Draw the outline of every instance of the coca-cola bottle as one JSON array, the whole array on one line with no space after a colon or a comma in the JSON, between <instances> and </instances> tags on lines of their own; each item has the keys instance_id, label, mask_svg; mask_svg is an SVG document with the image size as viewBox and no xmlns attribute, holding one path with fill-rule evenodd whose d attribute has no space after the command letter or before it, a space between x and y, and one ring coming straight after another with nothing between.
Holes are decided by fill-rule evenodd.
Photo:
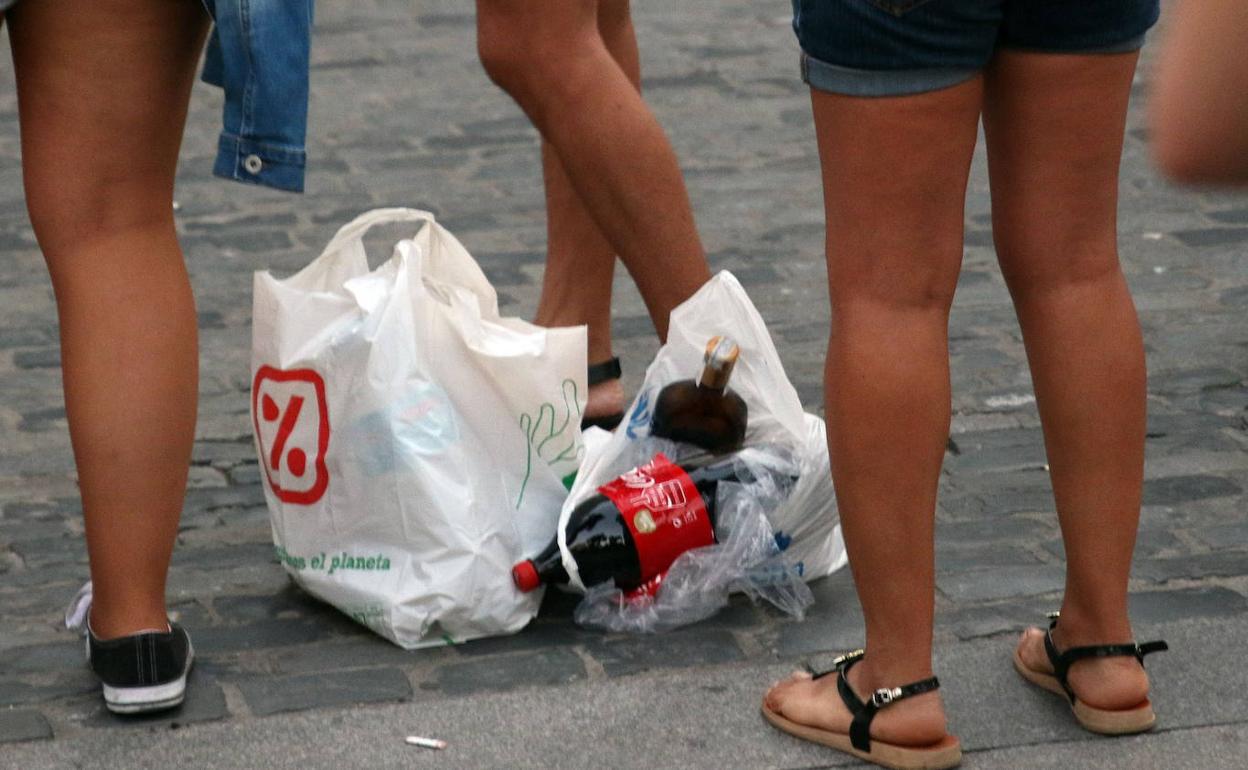
<instances>
[{"instance_id":1,"label":"coca-cola bottle","mask_svg":"<svg viewBox=\"0 0 1248 770\"><path fill-rule=\"evenodd\" d=\"M728 383L740 353L738 345L727 337L716 336L709 341L705 352L703 369L699 378L673 382L663 388L656 399L651 425L652 435L694 445L715 454L734 451L741 448L746 432L748 412L747 405L739 395L728 389Z\"/></svg>"},{"instance_id":2,"label":"coca-cola bottle","mask_svg":"<svg viewBox=\"0 0 1248 770\"><path fill-rule=\"evenodd\" d=\"M716 458L709 463L676 465L661 453L645 464L600 487L598 493L579 504L570 515L566 530L566 543L585 587L613 580L618 588L628 592L662 575L681 552L716 543L715 523L719 482L753 483L761 470L738 461L734 455ZM512 572L514 582L521 591L531 591L543 584L568 582L557 537L538 555L514 565ZM792 483L792 477L785 475L779 482Z\"/></svg>"}]
</instances>

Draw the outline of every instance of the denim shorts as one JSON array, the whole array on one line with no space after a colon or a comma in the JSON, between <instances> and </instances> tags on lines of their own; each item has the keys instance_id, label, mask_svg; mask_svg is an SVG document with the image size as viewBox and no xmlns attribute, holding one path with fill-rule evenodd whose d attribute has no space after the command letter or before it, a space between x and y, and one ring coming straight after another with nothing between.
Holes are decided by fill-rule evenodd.
<instances>
[{"instance_id":1,"label":"denim shorts","mask_svg":"<svg viewBox=\"0 0 1248 770\"><path fill-rule=\"evenodd\" d=\"M970 79L983 69L998 48L1059 53L1122 53L1140 49L1147 31L1159 17L1159 0L793 0L794 26L801 48L802 78L815 89L853 96L891 96L912 94L946 88Z\"/></svg>"}]
</instances>

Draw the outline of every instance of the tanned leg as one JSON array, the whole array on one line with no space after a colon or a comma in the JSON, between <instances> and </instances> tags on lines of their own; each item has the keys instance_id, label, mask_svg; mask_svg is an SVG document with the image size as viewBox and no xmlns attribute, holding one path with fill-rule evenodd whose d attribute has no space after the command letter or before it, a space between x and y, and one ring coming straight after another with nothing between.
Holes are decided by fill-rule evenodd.
<instances>
[{"instance_id":1,"label":"tanned leg","mask_svg":"<svg viewBox=\"0 0 1248 770\"><path fill-rule=\"evenodd\" d=\"M991 179L994 237L1001 266L1018 312L1036 392L1067 559L1066 591L1055 639L1059 647L1129 642L1133 635L1127 613L1127 586L1141 503L1146 423L1146 375L1141 329L1117 256L1117 185L1127 107L1137 54L1067 55L1004 51L997 55L987 71L984 116ZM1072 686L1089 705L1109 709L1136 706L1147 694L1147 678L1138 662L1130 658L1109 658L1075 663L1070 676ZM1033 629L1024 636L1022 653L1032 667L1048 669L1040 631Z\"/></svg>"},{"instance_id":2,"label":"tanned leg","mask_svg":"<svg viewBox=\"0 0 1248 770\"><path fill-rule=\"evenodd\" d=\"M196 313L172 218L172 188L188 100L207 25L205 10L197 0L37 0L17 5L8 16L16 73L27 206L53 282L60 323L65 401L81 489L95 598L91 616L92 628L102 639L165 626L165 581L182 505L196 417L197 373Z\"/></svg>"}]
</instances>

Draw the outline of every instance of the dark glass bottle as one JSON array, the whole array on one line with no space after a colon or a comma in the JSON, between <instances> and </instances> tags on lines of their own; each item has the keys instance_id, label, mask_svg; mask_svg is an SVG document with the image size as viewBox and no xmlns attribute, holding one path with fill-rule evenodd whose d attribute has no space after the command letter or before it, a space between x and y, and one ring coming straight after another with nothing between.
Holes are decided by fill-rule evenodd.
<instances>
[{"instance_id":1,"label":"dark glass bottle","mask_svg":"<svg viewBox=\"0 0 1248 770\"><path fill-rule=\"evenodd\" d=\"M571 514L566 528L566 542L585 587L613 580L617 587L628 592L665 572L680 553L714 543L718 484L723 481L751 482L754 478L749 469L732 456L717 458L706 464L687 463L677 466L660 453L650 462L601 487L600 493L583 501ZM556 538L536 557L518 563L513 569L513 578L519 590L530 591L546 583L561 583L569 581Z\"/></svg>"},{"instance_id":2,"label":"dark glass bottle","mask_svg":"<svg viewBox=\"0 0 1248 770\"><path fill-rule=\"evenodd\" d=\"M728 383L740 353L738 345L728 338L718 336L709 340L704 358L704 366L700 378L673 382L663 388L656 399L651 425L652 435L690 444L716 454L740 450L745 437L748 415L747 405L739 395L728 389Z\"/></svg>"}]
</instances>

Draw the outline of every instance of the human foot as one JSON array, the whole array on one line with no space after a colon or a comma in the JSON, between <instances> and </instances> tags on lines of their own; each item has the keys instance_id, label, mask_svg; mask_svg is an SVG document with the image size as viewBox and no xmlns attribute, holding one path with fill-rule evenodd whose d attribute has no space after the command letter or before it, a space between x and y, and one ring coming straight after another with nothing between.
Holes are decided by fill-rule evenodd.
<instances>
[{"instance_id":1,"label":"human foot","mask_svg":"<svg viewBox=\"0 0 1248 770\"><path fill-rule=\"evenodd\" d=\"M1078 627L1059 628L1055 618L1049 630L1051 645L1046 643L1046 632L1039 628L1028 628L1020 638L1014 653L1015 667L1025 679L1043 688L1068 697L1081 724L1090 731L1113 734L1144 731L1152 727L1155 719L1149 699L1149 680L1141 662L1145 654L1168 649L1164 642L1100 644L1094 639L1086 638Z\"/></svg>"},{"instance_id":2,"label":"human foot","mask_svg":"<svg viewBox=\"0 0 1248 770\"><path fill-rule=\"evenodd\" d=\"M905 688L891 689L892 694L873 696L884 685L865 662L856 667L857 658L846 656L838 660L838 669L829 676L798 672L772 687L763 699L764 716L780 729L803 738L818 742L885 766L904 768L951 768L960 762L961 752L957 739L947 734L944 710L939 696L934 690L938 685L933 678ZM838 679L843 675L862 711L879 712L865 721L869 740L865 751L851 741L851 726L855 718L846 700L838 690Z\"/></svg>"}]
</instances>

